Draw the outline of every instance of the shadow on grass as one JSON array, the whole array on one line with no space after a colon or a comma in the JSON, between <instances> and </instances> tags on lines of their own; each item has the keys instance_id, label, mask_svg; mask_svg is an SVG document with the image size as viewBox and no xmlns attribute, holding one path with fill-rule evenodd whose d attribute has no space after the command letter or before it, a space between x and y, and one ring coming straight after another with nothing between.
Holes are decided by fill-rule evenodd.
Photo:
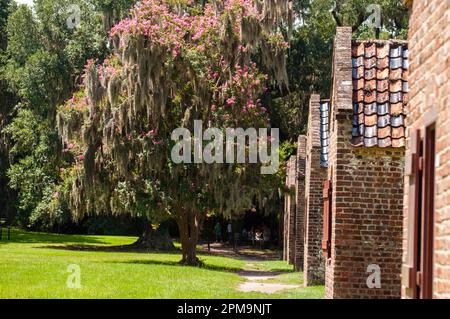
<instances>
[{"instance_id":1,"label":"shadow on grass","mask_svg":"<svg viewBox=\"0 0 450 319\"><path fill-rule=\"evenodd\" d=\"M163 250L153 250L146 248L137 246L132 244L130 245L108 246L86 245L80 244L82 245L71 244L66 245L57 245L41 246L37 248L39 248L74 251L97 252L112 252L135 253L147 253L158 254L173 253L177 253L181 251L180 249L175 247L171 250L161 251Z\"/></svg>"},{"instance_id":2,"label":"shadow on grass","mask_svg":"<svg viewBox=\"0 0 450 319\"><path fill-rule=\"evenodd\" d=\"M144 248L137 247L133 245L115 246L106 246L84 245L50 245L48 246L43 246L37 247L43 249L50 249L95 252L111 252L134 253L159 254L163 255L178 254L181 260L181 250L177 248L172 250L164 251L149 250ZM107 263L136 264L161 265L185 267L187 266L175 261L152 260L146 259L139 260L131 260L125 261L121 260L117 261L110 261ZM204 263L200 266L191 266L197 268L218 271L239 272L243 269L239 267L222 266L218 266L205 263L203 259ZM197 253L199 258L209 256L218 256L201 252ZM226 256L228 258L232 258L238 260L241 258Z\"/></svg>"},{"instance_id":3,"label":"shadow on grass","mask_svg":"<svg viewBox=\"0 0 450 319\"><path fill-rule=\"evenodd\" d=\"M3 228L2 241L1 239L0 244L19 243L56 243L60 244L69 243L99 244L107 244L107 242L90 235L70 235L49 233L31 232L24 231L16 228L11 229L10 240L6 240L6 233L7 229Z\"/></svg>"},{"instance_id":4,"label":"shadow on grass","mask_svg":"<svg viewBox=\"0 0 450 319\"><path fill-rule=\"evenodd\" d=\"M178 253L182 250L177 246L170 250L154 250L132 244L128 245L101 245L85 244L89 242L85 240L83 244L75 244L76 240L67 241L68 244L64 244L64 241L54 241L62 245L55 245L41 246L37 248L41 248L76 251L97 252L113 252L136 253ZM231 249L218 251L210 251L206 250L201 245L197 250L197 254L199 257L204 256L214 256L232 258L237 260L258 261L264 261L277 260L273 257L268 257L261 252L253 253L250 251L235 252ZM40 241L38 240L35 242L49 243L51 242ZM69 235L73 237L77 235ZM81 238L84 235L80 235ZM101 241L96 243L102 243Z\"/></svg>"},{"instance_id":5,"label":"shadow on grass","mask_svg":"<svg viewBox=\"0 0 450 319\"><path fill-rule=\"evenodd\" d=\"M139 260L117 261L110 261L109 263L131 264L154 265L160 265L178 267L194 267L200 269L223 272L229 272L238 274L243 271L241 267L226 266L222 266L214 265L206 263L200 266L187 266L176 261L158 260L150 260Z\"/></svg>"}]
</instances>

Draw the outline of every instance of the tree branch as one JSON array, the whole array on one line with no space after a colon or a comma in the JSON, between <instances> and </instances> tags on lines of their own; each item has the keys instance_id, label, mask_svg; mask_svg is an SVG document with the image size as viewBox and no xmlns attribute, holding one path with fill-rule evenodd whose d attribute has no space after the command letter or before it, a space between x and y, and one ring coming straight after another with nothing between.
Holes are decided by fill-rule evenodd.
<instances>
[{"instance_id":1,"label":"tree branch","mask_svg":"<svg viewBox=\"0 0 450 319\"><path fill-rule=\"evenodd\" d=\"M343 26L342 22L338 15L336 11L336 8L334 8L331 12L332 15L335 21L337 26Z\"/></svg>"}]
</instances>

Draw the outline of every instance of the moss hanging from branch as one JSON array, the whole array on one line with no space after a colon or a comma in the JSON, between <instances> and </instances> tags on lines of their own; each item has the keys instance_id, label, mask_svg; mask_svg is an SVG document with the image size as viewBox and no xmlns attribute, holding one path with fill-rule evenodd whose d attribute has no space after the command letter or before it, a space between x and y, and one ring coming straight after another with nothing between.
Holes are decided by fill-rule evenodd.
<instances>
[{"instance_id":1,"label":"moss hanging from branch","mask_svg":"<svg viewBox=\"0 0 450 319\"><path fill-rule=\"evenodd\" d=\"M68 150L73 154L74 162L71 186L68 194L76 219L88 213L102 213L143 215L152 218L174 216L183 228L186 222L195 236L185 240L197 240L195 235L206 211L218 211L228 215L251 207L254 197L262 198L260 164L174 164L171 159L171 133L175 128L184 127L192 131L194 120L201 120L210 126L224 129L228 127L257 128L267 127L269 122L266 110L259 99L263 93L268 75L263 74L252 59L259 51L273 80L281 85L287 85L285 54L287 47L280 30L283 23L292 22L292 7L290 1L267 0L263 1L238 0L211 1L200 15L185 1L144 0L131 11L131 16L113 27L110 34L115 53L100 64L90 61L86 66L84 81L85 97L82 102L67 103L60 108L58 116L59 131L65 147L74 143L81 146ZM189 216L190 221L183 220L183 216Z\"/></svg>"}]
</instances>

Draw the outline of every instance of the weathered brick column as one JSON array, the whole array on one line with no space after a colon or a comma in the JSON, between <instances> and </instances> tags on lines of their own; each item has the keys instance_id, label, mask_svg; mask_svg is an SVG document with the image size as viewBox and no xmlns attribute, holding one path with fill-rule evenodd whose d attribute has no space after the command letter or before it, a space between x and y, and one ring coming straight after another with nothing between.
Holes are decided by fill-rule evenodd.
<instances>
[{"instance_id":1,"label":"weathered brick column","mask_svg":"<svg viewBox=\"0 0 450 319\"><path fill-rule=\"evenodd\" d=\"M297 175L296 170L296 156L291 156L287 163L286 172L286 186L290 191L291 193L285 195L284 223L284 260L288 261L289 264L294 264L295 258L295 238L296 216L296 196L295 192L296 178Z\"/></svg>"},{"instance_id":2,"label":"weathered brick column","mask_svg":"<svg viewBox=\"0 0 450 319\"><path fill-rule=\"evenodd\" d=\"M338 117L350 119L352 115L352 77L351 44L352 29L349 27L337 27L336 36L334 41L333 64L333 75L330 120L330 141L329 154L328 179L332 181L332 188L336 189L336 170L332 168L337 165L338 158L337 147L338 142L345 143L346 136L341 133L341 139L338 141L338 134L341 128L336 126L339 124ZM339 288L335 290L335 285L340 285L339 280L347 281L348 285L352 285L350 279L340 278L339 272L335 271L335 267L339 265L339 261L336 261L336 197L332 198L331 234L330 257L326 259L325 282L325 290L326 298L330 298L339 297L340 293ZM347 122L347 129L351 127Z\"/></svg>"},{"instance_id":3,"label":"weathered brick column","mask_svg":"<svg viewBox=\"0 0 450 319\"><path fill-rule=\"evenodd\" d=\"M306 154L306 136L301 134L298 138L297 161L297 178L295 187L296 189L296 199L295 234L295 256L294 269L297 271L303 271L304 267L304 227L305 205L305 176Z\"/></svg>"},{"instance_id":4,"label":"weathered brick column","mask_svg":"<svg viewBox=\"0 0 450 319\"><path fill-rule=\"evenodd\" d=\"M352 53L351 28L341 26L337 31L334 45L333 78L330 123L330 140L328 178L331 182L331 212L330 225L331 229L330 256L326 263L326 298L400 298L400 272L402 248L402 211L404 155L404 149L391 147L355 147L350 143L354 121L353 112ZM381 286L368 285L369 276L378 270ZM371 110L372 104L358 103L364 107L363 113ZM361 72L361 77L369 77L365 85L370 85L369 79L370 73ZM370 52L366 51L363 58L370 58ZM357 95L358 99L368 97ZM367 137L368 130L363 138ZM375 44L371 44L372 50Z\"/></svg>"},{"instance_id":5,"label":"weathered brick column","mask_svg":"<svg viewBox=\"0 0 450 319\"><path fill-rule=\"evenodd\" d=\"M305 176L305 200L306 204L305 227L305 239L304 258L305 262L304 273L304 282L305 286L324 284L324 259L322 255L321 247L323 231L323 207L322 186L324 181L327 177L327 170L321 166L320 118L320 95L313 94L310 99L308 124L307 131L307 146L306 150L307 154Z\"/></svg>"},{"instance_id":6,"label":"weathered brick column","mask_svg":"<svg viewBox=\"0 0 450 319\"><path fill-rule=\"evenodd\" d=\"M407 144L406 158L412 160L413 156L417 156L416 145L422 140L425 146L427 143L426 134L433 125L435 129L435 182L434 211L430 214L435 218L432 222L434 230L432 244L432 288L431 294L433 298L450 299L450 142L450 23L450 3L446 1L435 0L423 1L407 1L411 7L412 12L409 24L409 53L411 62L409 71L410 99L408 106L407 129ZM404 231L402 293L402 298L418 298L423 297L423 285L418 289L418 284L415 279L418 268L418 260L424 261L423 251L419 252L415 251L414 242L418 242L424 224L418 225L414 222L415 216L420 211L425 215L422 208L415 208L416 196L424 196L420 194L415 195L415 188L417 184L412 173L407 175L405 181L404 216ZM431 153L424 148L422 155L424 164ZM414 271L408 277L406 271L412 267ZM414 164L409 167L412 172Z\"/></svg>"}]
</instances>

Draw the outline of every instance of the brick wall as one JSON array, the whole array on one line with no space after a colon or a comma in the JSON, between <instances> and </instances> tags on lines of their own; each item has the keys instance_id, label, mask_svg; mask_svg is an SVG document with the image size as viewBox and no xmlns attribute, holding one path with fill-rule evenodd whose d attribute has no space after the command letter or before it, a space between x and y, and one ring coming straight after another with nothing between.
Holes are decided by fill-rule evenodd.
<instances>
[{"instance_id":1,"label":"brick wall","mask_svg":"<svg viewBox=\"0 0 450 319\"><path fill-rule=\"evenodd\" d=\"M289 264L294 264L295 256L295 238L296 216L296 199L295 188L297 176L296 167L296 156L291 156L287 163L286 172L286 187L290 189L290 193L285 195L284 223L284 260L288 261Z\"/></svg>"},{"instance_id":2,"label":"brick wall","mask_svg":"<svg viewBox=\"0 0 450 319\"><path fill-rule=\"evenodd\" d=\"M352 132L352 71L351 48L351 28L343 27L337 29L333 61L333 85L331 107L331 121L328 178L332 180L331 258L326 261L326 298L400 298L400 277L402 246L402 212L404 153L403 148L377 148L353 147L350 143ZM367 273L368 266L373 264L378 265L381 271L381 288L369 288L366 281L371 273Z\"/></svg>"},{"instance_id":3,"label":"brick wall","mask_svg":"<svg viewBox=\"0 0 450 319\"><path fill-rule=\"evenodd\" d=\"M436 119L436 132L437 138L436 151L438 159L436 168L434 243L433 298L450 298L450 83L450 2L439 0L417 1L413 1L409 32L410 64L410 101L408 106L407 129L407 155L411 154L409 145L411 133L419 129L423 130L429 119ZM405 181L404 236L404 253L403 262L406 262L407 255L408 219L408 204L412 197L409 193L409 177ZM403 285L402 290L402 297L410 297L412 292Z\"/></svg>"},{"instance_id":4,"label":"brick wall","mask_svg":"<svg viewBox=\"0 0 450 319\"><path fill-rule=\"evenodd\" d=\"M305 205L305 176L306 154L306 136L301 134L298 138L297 161L297 167L296 194L295 202L296 202L295 231L295 246L294 269L297 271L303 271L304 267L304 227Z\"/></svg>"},{"instance_id":5,"label":"brick wall","mask_svg":"<svg viewBox=\"0 0 450 319\"><path fill-rule=\"evenodd\" d=\"M323 230L323 205L322 188L323 182L326 178L327 169L321 167L320 154L321 156L320 129L320 95L312 94L310 101L307 134L307 146L306 150L307 154L306 163L305 190L306 211L305 220L305 241L304 258L305 262L304 273L304 284L307 286L324 284L324 261L321 246Z\"/></svg>"}]
</instances>

